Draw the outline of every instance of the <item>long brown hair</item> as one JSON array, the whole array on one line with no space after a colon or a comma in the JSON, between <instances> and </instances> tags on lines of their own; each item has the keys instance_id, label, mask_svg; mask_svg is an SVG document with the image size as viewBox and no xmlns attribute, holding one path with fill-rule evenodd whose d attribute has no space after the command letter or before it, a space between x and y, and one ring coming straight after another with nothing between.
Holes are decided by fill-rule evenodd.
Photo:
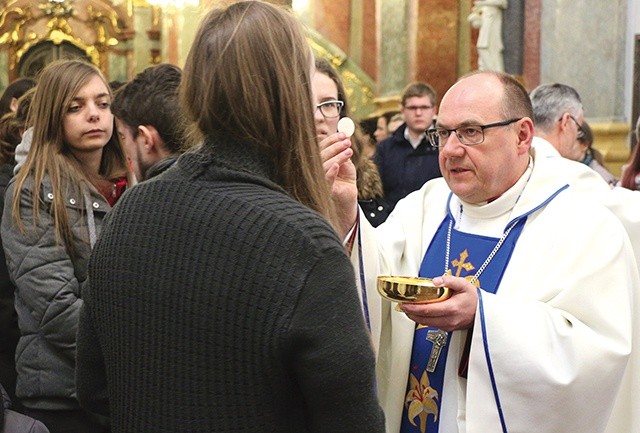
<instances>
[{"instance_id":1,"label":"long brown hair","mask_svg":"<svg viewBox=\"0 0 640 433\"><path fill-rule=\"evenodd\" d=\"M631 153L627 163L622 177L620 181L620 185L625 188L633 190L637 189L636 177L640 172L640 141L635 146Z\"/></svg>"},{"instance_id":2,"label":"long brown hair","mask_svg":"<svg viewBox=\"0 0 640 433\"><path fill-rule=\"evenodd\" d=\"M27 179L33 177L33 188L30 192L32 196L34 225L38 218L40 207L39 195L45 175L50 178L53 196L51 212L55 227L56 238L58 242L64 241L71 254L74 250L74 244L65 204L65 194L68 186L77 192L82 201L82 185L90 186L94 182L99 180L87 173L81 163L73 156L64 140L63 119L73 99L83 86L94 76L100 77L108 90L108 83L99 69L93 65L79 60L62 60L48 64L40 75L28 116L28 124L33 126L33 136L31 146L24 164L16 175L15 190L12 205L12 214L20 230L25 230L20 212L21 192ZM115 132L103 149L102 159L99 172L101 179L113 180L126 176L128 172L126 157Z\"/></svg>"},{"instance_id":3,"label":"long brown hair","mask_svg":"<svg viewBox=\"0 0 640 433\"><path fill-rule=\"evenodd\" d=\"M223 135L239 143L254 146L269 155L276 168L279 184L295 199L325 216L330 222L335 223L335 210L324 175L315 135L310 79L313 58L301 26L293 15L279 7L256 1L248 1L233 4L226 8L210 11L200 26L185 64L181 89L181 99L188 120L193 122L203 136Z\"/></svg>"},{"instance_id":4,"label":"long brown hair","mask_svg":"<svg viewBox=\"0 0 640 433\"><path fill-rule=\"evenodd\" d=\"M21 138L20 133L20 129L22 125L18 119L15 113L10 111L2 116L0 119L0 165L14 162L15 147L20 143Z\"/></svg>"}]
</instances>

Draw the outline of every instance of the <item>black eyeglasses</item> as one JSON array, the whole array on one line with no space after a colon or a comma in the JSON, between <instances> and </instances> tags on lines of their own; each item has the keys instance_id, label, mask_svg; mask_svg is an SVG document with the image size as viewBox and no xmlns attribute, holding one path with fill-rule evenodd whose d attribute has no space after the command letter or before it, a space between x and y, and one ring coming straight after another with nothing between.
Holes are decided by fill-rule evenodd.
<instances>
[{"instance_id":1,"label":"black eyeglasses","mask_svg":"<svg viewBox=\"0 0 640 433\"><path fill-rule=\"evenodd\" d=\"M316 105L316 110L320 109L321 114L326 118L334 118L339 116L343 106L345 102L337 100L328 100Z\"/></svg>"},{"instance_id":2,"label":"black eyeglasses","mask_svg":"<svg viewBox=\"0 0 640 433\"><path fill-rule=\"evenodd\" d=\"M579 140L581 140L585 137L586 133L583 127L576 119L576 118L571 115L568 116L575 122L575 123L578 129L578 133L576 138Z\"/></svg>"},{"instance_id":3,"label":"black eyeglasses","mask_svg":"<svg viewBox=\"0 0 640 433\"><path fill-rule=\"evenodd\" d=\"M446 144L452 132L456 135L461 144L466 145L474 145L481 144L484 140L484 130L488 128L506 126L523 119L521 118L515 118L503 121L484 125L469 125L451 129L437 127L426 130L426 133L430 143L434 147L443 148Z\"/></svg>"}]
</instances>

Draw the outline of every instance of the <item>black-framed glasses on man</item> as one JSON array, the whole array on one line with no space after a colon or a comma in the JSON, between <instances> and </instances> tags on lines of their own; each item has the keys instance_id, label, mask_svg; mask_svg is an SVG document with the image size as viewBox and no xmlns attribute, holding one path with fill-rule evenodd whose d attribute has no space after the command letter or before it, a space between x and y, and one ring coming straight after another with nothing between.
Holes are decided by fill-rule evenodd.
<instances>
[{"instance_id":1,"label":"black-framed glasses on man","mask_svg":"<svg viewBox=\"0 0 640 433\"><path fill-rule=\"evenodd\" d=\"M578 129L578 133L576 138L579 140L583 139L585 137L586 133L583 127L577 120L573 115L569 115L569 116L575 123Z\"/></svg>"},{"instance_id":2,"label":"black-framed glasses on man","mask_svg":"<svg viewBox=\"0 0 640 433\"><path fill-rule=\"evenodd\" d=\"M438 127L425 130L430 143L434 147L443 148L450 137L451 133L455 133L460 143L464 145L474 145L481 144L484 140L484 130L490 128L506 126L521 120L523 118L514 118L504 121L483 125L467 125L456 128L450 129Z\"/></svg>"},{"instance_id":3,"label":"black-framed glasses on man","mask_svg":"<svg viewBox=\"0 0 640 433\"><path fill-rule=\"evenodd\" d=\"M334 118L339 116L344 105L344 101L334 100L328 100L316 105L316 110L320 109L321 114L326 118Z\"/></svg>"}]
</instances>

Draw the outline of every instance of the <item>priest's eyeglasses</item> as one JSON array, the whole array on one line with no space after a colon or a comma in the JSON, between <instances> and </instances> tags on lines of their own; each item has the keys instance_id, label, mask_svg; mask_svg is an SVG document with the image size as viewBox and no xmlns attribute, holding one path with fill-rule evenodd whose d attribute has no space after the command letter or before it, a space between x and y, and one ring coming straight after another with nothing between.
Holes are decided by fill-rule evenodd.
<instances>
[{"instance_id":1,"label":"priest's eyeglasses","mask_svg":"<svg viewBox=\"0 0 640 433\"><path fill-rule=\"evenodd\" d=\"M569 116L575 123L578 129L577 138L578 140L582 140L586 135L584 128L576 119L574 116L570 115Z\"/></svg>"},{"instance_id":2,"label":"priest's eyeglasses","mask_svg":"<svg viewBox=\"0 0 640 433\"><path fill-rule=\"evenodd\" d=\"M344 105L344 101L334 100L328 100L316 105L316 110L320 109L321 114L326 118L334 118L339 116Z\"/></svg>"},{"instance_id":3,"label":"priest's eyeglasses","mask_svg":"<svg viewBox=\"0 0 640 433\"><path fill-rule=\"evenodd\" d=\"M431 145L435 147L443 148L446 144L452 133L456 135L461 144L466 145L474 145L481 144L484 140L484 130L488 128L506 126L521 120L521 118L515 118L503 121L484 125L467 125L452 129L440 128L431 128L425 131Z\"/></svg>"}]
</instances>

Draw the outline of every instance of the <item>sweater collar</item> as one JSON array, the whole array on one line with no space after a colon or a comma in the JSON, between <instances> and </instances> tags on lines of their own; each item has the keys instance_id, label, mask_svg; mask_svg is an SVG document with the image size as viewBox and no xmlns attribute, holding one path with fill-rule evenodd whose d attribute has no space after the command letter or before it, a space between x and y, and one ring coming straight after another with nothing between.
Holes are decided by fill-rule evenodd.
<instances>
[{"instance_id":1,"label":"sweater collar","mask_svg":"<svg viewBox=\"0 0 640 433\"><path fill-rule=\"evenodd\" d=\"M187 154L180 158L180 166L198 171L202 174L219 169L243 172L247 174L267 179L277 184L277 175L274 163L266 151L251 143L238 141L232 138L223 137L218 135L213 135L206 138L193 153Z\"/></svg>"}]
</instances>

